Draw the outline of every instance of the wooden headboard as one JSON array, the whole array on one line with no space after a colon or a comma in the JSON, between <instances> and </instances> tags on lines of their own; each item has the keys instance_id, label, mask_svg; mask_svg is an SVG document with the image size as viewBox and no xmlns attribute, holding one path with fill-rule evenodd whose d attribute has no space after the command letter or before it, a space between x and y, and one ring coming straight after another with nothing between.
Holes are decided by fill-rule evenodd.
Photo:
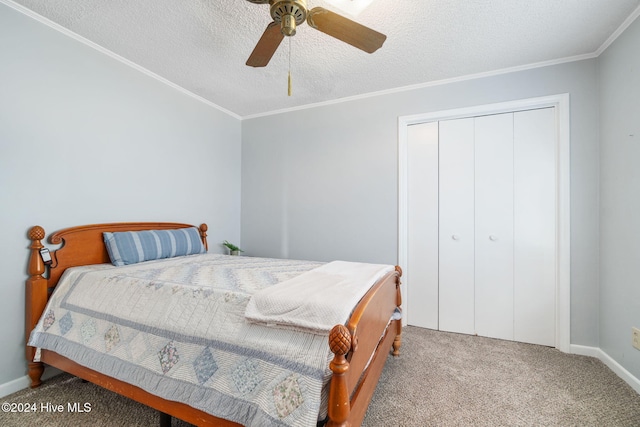
<instances>
[{"instance_id":1,"label":"wooden headboard","mask_svg":"<svg viewBox=\"0 0 640 427\"><path fill-rule=\"evenodd\" d=\"M109 263L110 259L103 238L103 232L113 232L174 229L194 227L194 225L179 223L155 222L130 222L126 223L119 223L97 224L72 227L58 231L49 236L49 242L53 244L63 244L60 248L52 252L52 263L49 267L49 274L47 280L49 289L54 288L64 271L70 267L105 263ZM38 251L42 246L40 242L45 236L44 228L36 226L29 231L29 237L32 241L32 255L29 268L29 274L33 275L39 268L32 269L32 263L38 262L39 255ZM206 237L208 228L206 224L202 224L199 228L200 235L204 245L208 249Z\"/></svg>"},{"instance_id":2,"label":"wooden headboard","mask_svg":"<svg viewBox=\"0 0 640 427\"><path fill-rule=\"evenodd\" d=\"M172 229L195 227L191 224L159 222L125 222L119 223L96 224L73 227L61 230L50 235L49 242L53 244L62 244L60 248L51 252L52 262L48 269L48 277L44 276L46 269L39 250L45 247L41 242L45 236L45 230L40 226L34 226L29 231L28 236L31 241L29 262L25 293L26 301L25 313L26 339L34 328L45 308L51 294L65 270L70 267L105 263L109 263L110 259L103 238L103 232L113 232ZM42 364L34 361L35 348L26 345L26 355L29 367L29 374L32 379L32 387L39 385L41 376L44 368ZM198 227L200 236L206 249L208 249L206 234L208 228L205 223Z\"/></svg>"}]
</instances>

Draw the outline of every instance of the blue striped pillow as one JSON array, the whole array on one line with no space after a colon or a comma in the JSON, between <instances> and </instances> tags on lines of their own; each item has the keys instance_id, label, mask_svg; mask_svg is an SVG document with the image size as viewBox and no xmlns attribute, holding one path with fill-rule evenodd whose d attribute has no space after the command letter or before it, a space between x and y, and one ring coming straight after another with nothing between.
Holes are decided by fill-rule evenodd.
<instances>
[{"instance_id":1,"label":"blue striped pillow","mask_svg":"<svg viewBox=\"0 0 640 427\"><path fill-rule=\"evenodd\" d=\"M196 227L165 230L150 230L131 232L104 232L103 236L110 259L114 265L121 266L150 260L205 253L206 250Z\"/></svg>"}]
</instances>

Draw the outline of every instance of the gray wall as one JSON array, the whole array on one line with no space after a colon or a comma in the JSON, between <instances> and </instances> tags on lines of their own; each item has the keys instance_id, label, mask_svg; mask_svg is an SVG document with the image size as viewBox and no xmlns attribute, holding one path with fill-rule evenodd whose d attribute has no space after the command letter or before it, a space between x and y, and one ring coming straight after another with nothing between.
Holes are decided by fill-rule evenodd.
<instances>
[{"instance_id":1,"label":"gray wall","mask_svg":"<svg viewBox=\"0 0 640 427\"><path fill-rule=\"evenodd\" d=\"M323 260L341 259L359 261L397 263L398 193L398 117L477 105L564 93L569 93L571 98L571 252L571 343L598 347L598 112L596 59L575 62L367 98L348 102L244 120L242 130L242 243L247 253L255 255Z\"/></svg>"},{"instance_id":2,"label":"gray wall","mask_svg":"<svg viewBox=\"0 0 640 427\"><path fill-rule=\"evenodd\" d=\"M640 379L640 352L631 346L631 326L640 327L640 95L640 20L636 20L599 58L601 183L600 190L600 231L601 235L600 258L600 348L636 377Z\"/></svg>"},{"instance_id":3,"label":"gray wall","mask_svg":"<svg viewBox=\"0 0 640 427\"><path fill-rule=\"evenodd\" d=\"M24 286L28 253L27 230L38 223L49 233L68 226L102 222L159 220L209 224L209 240L213 251L223 252L217 243L225 239L240 241L240 121L181 93L0 3L0 233L2 240L0 247L0 325L0 341L3 347L0 385L23 377L26 373L24 354Z\"/></svg>"}]
</instances>

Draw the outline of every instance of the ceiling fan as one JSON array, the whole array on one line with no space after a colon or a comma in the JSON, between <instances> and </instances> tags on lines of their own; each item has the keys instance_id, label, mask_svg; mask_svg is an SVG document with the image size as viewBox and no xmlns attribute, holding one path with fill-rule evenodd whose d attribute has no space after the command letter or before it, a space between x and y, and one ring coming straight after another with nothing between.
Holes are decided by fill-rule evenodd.
<instances>
[{"instance_id":1,"label":"ceiling fan","mask_svg":"<svg viewBox=\"0 0 640 427\"><path fill-rule=\"evenodd\" d=\"M247 0L256 4L270 4L270 14L273 20L267 27L247 61L246 65L256 67L262 67L266 66L284 38L284 36L295 36L297 26L301 24L306 20L309 26L366 52L372 53L381 47L386 39L385 35L322 7L316 7L311 10L307 9L307 0Z\"/></svg>"}]
</instances>

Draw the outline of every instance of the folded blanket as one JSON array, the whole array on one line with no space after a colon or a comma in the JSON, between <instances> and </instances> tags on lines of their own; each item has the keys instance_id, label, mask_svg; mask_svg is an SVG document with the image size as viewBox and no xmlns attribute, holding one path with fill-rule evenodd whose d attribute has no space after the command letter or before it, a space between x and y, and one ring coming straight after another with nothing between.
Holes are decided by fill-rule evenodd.
<instances>
[{"instance_id":1,"label":"folded blanket","mask_svg":"<svg viewBox=\"0 0 640 427\"><path fill-rule=\"evenodd\" d=\"M245 310L245 318L250 321L271 325L299 329L319 334L327 334L335 324L345 324L357 303L376 282L388 273L394 271L394 267L390 265L359 263L340 261L335 261L323 265L296 277L256 292L251 298Z\"/></svg>"}]
</instances>

